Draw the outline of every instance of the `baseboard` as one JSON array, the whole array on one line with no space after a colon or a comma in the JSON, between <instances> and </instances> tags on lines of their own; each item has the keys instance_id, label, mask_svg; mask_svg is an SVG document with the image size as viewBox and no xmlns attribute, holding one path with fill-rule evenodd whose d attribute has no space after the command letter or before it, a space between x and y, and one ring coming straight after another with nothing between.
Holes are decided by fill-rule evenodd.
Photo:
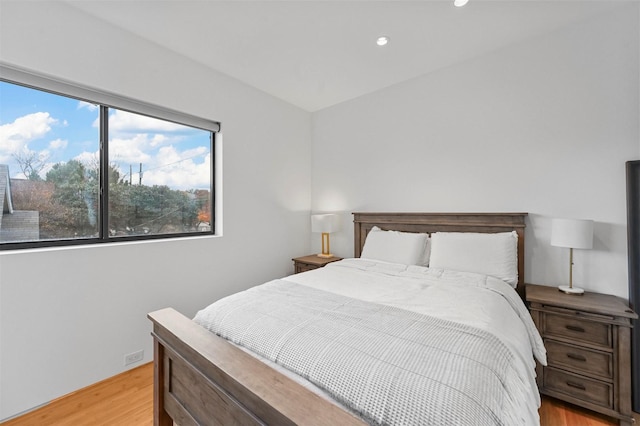
<instances>
[{"instance_id":1,"label":"baseboard","mask_svg":"<svg viewBox=\"0 0 640 426\"><path fill-rule=\"evenodd\" d=\"M0 424L8 423L9 426L14 424L14 422L18 424L24 424L20 421L24 418L30 418L42 410L46 410L53 405L61 405L70 400L87 395L90 399L95 389L103 386L112 382L116 382L121 378L135 373L136 370L143 368L152 368L153 362L148 362L130 369L87 386L54 399L38 406L28 409L4 419L0 420Z\"/></svg>"},{"instance_id":2,"label":"baseboard","mask_svg":"<svg viewBox=\"0 0 640 426\"><path fill-rule=\"evenodd\" d=\"M4 424L4 423L35 411L40 409L49 405L52 401L49 401L42 404L28 409L3 419L0 419L0 425Z\"/></svg>"}]
</instances>

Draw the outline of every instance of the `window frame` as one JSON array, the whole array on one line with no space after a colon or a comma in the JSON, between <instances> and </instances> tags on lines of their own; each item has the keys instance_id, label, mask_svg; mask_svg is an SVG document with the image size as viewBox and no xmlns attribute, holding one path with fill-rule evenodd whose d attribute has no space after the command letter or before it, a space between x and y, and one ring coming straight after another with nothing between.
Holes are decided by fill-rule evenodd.
<instances>
[{"instance_id":1,"label":"window frame","mask_svg":"<svg viewBox=\"0 0 640 426\"><path fill-rule=\"evenodd\" d=\"M0 81L50 93L55 95L86 102L99 106L99 119L100 123L99 136L99 192L98 237L92 238L65 239L7 242L0 242L0 251L53 247L118 243L123 242L155 240L167 240L179 238L189 238L218 235L218 223L217 212L218 196L216 179L218 175L217 139L221 134L221 123L118 95L96 90L73 83L41 75L28 71L0 64ZM110 108L199 129L210 133L210 193L209 206L211 214L210 230L206 231L183 232L164 234L142 234L112 237L109 234L109 193L108 186L109 164L109 135L108 126Z\"/></svg>"}]
</instances>

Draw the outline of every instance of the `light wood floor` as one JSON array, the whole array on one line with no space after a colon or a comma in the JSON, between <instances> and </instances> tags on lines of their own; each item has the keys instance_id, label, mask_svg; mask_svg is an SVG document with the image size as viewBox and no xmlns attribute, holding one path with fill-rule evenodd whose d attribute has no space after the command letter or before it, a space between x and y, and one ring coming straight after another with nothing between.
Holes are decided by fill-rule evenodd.
<instances>
[{"instance_id":1,"label":"light wood floor","mask_svg":"<svg viewBox=\"0 0 640 426\"><path fill-rule=\"evenodd\" d=\"M153 426L153 363L148 363L53 401L49 404L14 419L1 423L4 426L96 426L100 425L127 426Z\"/></svg>"},{"instance_id":2,"label":"light wood floor","mask_svg":"<svg viewBox=\"0 0 640 426\"><path fill-rule=\"evenodd\" d=\"M14 419L4 422L1 426L96 426L101 425L120 426L151 426L153 422L152 414L153 398L153 364L149 363L58 399L45 406ZM550 398L544 398L540 412L541 426L613 426L618 424L611 419Z\"/></svg>"}]
</instances>

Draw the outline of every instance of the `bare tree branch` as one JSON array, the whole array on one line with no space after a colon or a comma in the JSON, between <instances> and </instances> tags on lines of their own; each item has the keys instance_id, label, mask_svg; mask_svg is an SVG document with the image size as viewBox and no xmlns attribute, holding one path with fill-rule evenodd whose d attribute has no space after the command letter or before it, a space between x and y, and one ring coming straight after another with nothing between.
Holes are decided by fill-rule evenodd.
<instances>
[{"instance_id":1,"label":"bare tree branch","mask_svg":"<svg viewBox=\"0 0 640 426\"><path fill-rule=\"evenodd\" d=\"M48 155L34 151L31 151L26 148L21 151L13 153L12 156L16 161L25 177L30 180L41 180L39 174L45 167L49 158Z\"/></svg>"}]
</instances>

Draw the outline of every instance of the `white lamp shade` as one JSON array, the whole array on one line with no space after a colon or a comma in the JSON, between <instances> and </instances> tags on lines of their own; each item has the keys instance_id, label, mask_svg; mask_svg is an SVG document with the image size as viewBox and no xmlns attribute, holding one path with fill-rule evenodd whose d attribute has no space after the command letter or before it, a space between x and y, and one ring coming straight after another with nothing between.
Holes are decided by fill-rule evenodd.
<instances>
[{"instance_id":1,"label":"white lamp shade","mask_svg":"<svg viewBox=\"0 0 640 426\"><path fill-rule=\"evenodd\" d=\"M591 249L593 245L593 220L571 219L552 219L551 244L553 246L580 249Z\"/></svg>"},{"instance_id":2,"label":"white lamp shade","mask_svg":"<svg viewBox=\"0 0 640 426\"><path fill-rule=\"evenodd\" d=\"M334 214L322 214L318 215L312 215L311 218L312 232L325 233L330 233L335 232L339 229L338 215Z\"/></svg>"}]
</instances>

